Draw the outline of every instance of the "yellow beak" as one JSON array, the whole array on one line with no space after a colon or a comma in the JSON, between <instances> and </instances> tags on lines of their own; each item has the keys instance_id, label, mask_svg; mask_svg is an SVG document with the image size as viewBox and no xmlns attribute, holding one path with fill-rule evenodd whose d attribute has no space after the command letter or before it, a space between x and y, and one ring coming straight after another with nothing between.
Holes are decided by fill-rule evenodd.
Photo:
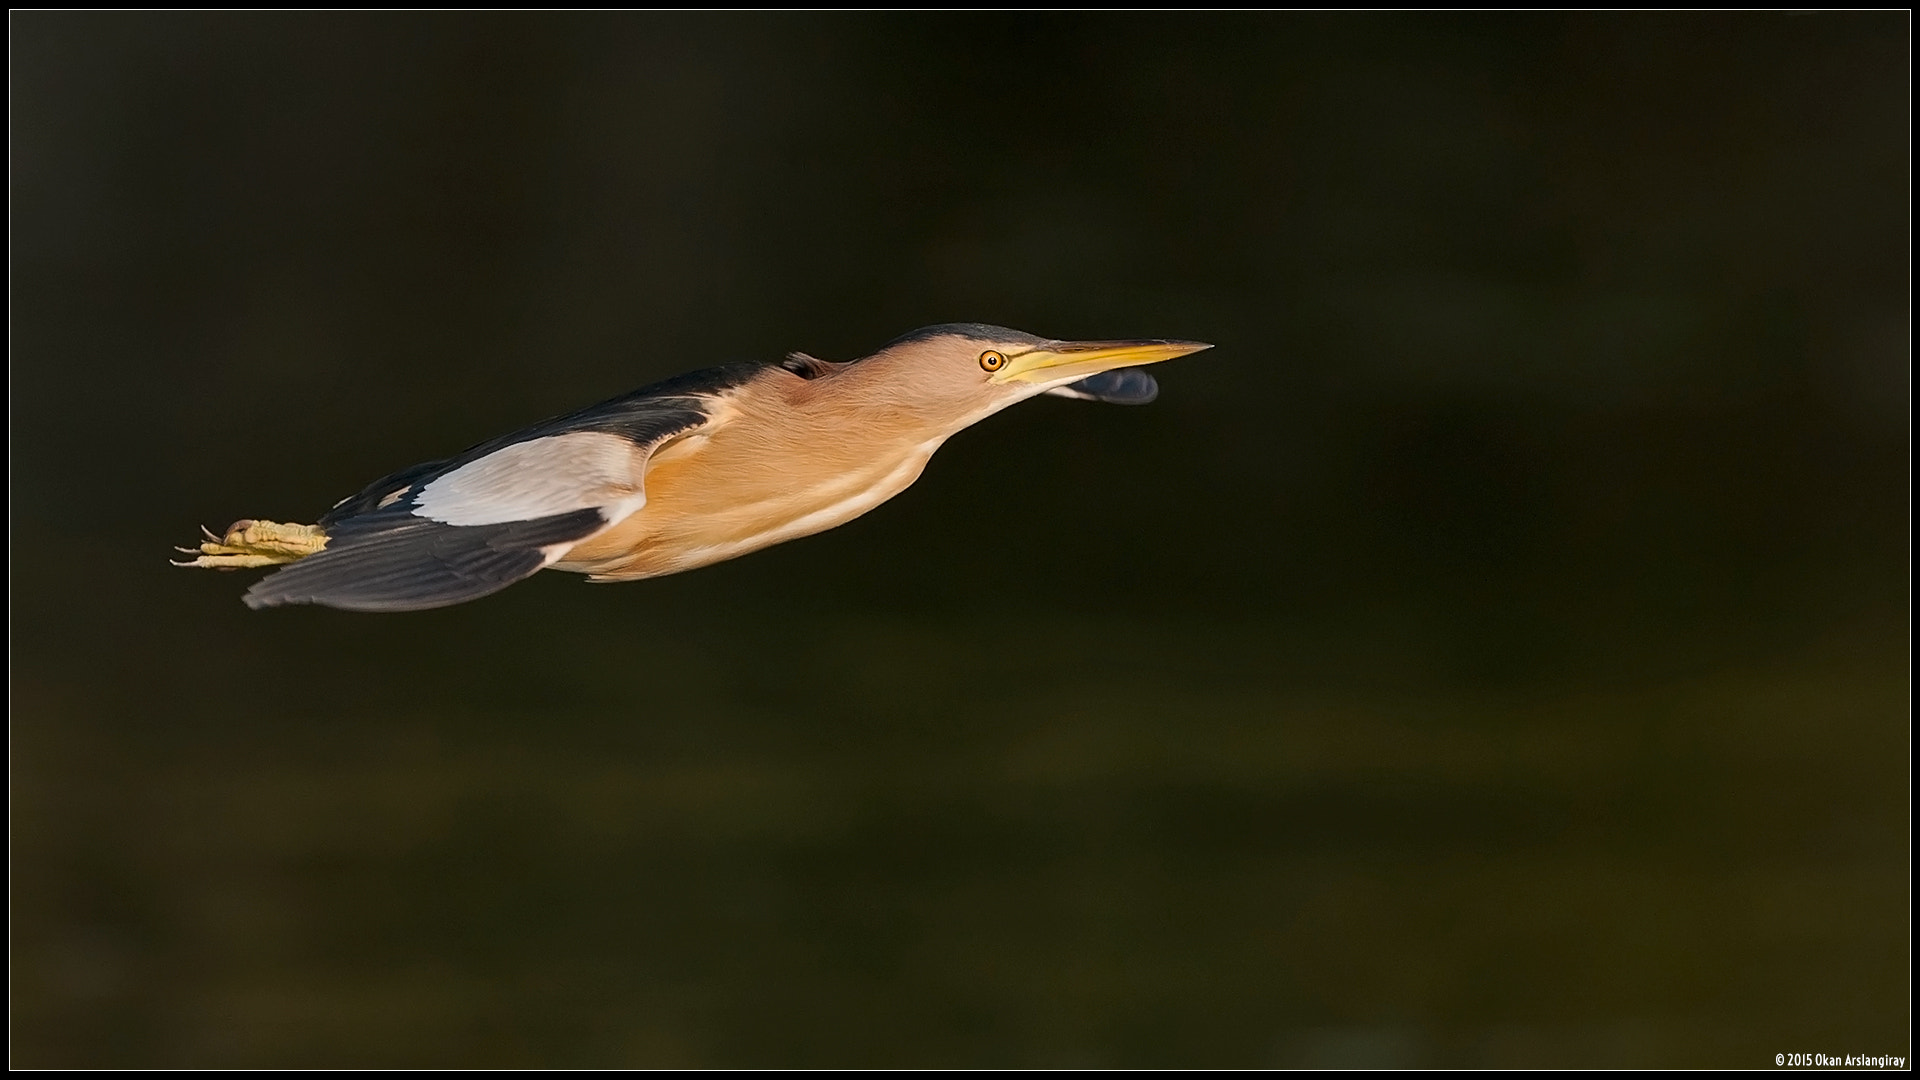
<instances>
[{"instance_id":1,"label":"yellow beak","mask_svg":"<svg viewBox=\"0 0 1920 1080\"><path fill-rule=\"evenodd\" d=\"M1070 382L1111 369L1156 363L1211 348L1211 344L1191 341L1145 339L1124 341L1050 342L1026 352L1009 356L1007 366L992 376L991 381L1001 383L1012 381L1054 383Z\"/></svg>"}]
</instances>

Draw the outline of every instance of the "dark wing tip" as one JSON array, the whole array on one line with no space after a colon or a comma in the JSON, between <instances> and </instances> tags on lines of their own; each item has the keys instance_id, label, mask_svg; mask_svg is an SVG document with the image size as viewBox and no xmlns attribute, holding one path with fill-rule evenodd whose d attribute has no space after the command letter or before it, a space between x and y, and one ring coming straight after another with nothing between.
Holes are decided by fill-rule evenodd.
<instances>
[{"instance_id":1,"label":"dark wing tip","mask_svg":"<svg viewBox=\"0 0 1920 1080\"><path fill-rule=\"evenodd\" d=\"M367 557L366 552L327 561L322 554L284 567L253 585L242 598L252 610L295 604L314 604L346 610L370 612L414 611L445 607L490 595L540 570L546 559L538 550L494 552L490 557L467 560L457 568L433 559Z\"/></svg>"},{"instance_id":2,"label":"dark wing tip","mask_svg":"<svg viewBox=\"0 0 1920 1080\"><path fill-rule=\"evenodd\" d=\"M291 604L315 604L347 610L378 612L425 610L457 604L489 595L531 575L547 564L547 546L586 537L607 524L597 510L589 509L525 521L481 526L453 526L415 517L398 508L349 520L324 551L280 568L254 584L242 599L253 610Z\"/></svg>"},{"instance_id":3,"label":"dark wing tip","mask_svg":"<svg viewBox=\"0 0 1920 1080\"><path fill-rule=\"evenodd\" d=\"M1159 390L1157 382L1153 376L1138 368L1123 368L1100 373L1048 391L1056 395L1115 404L1144 405L1156 400Z\"/></svg>"}]
</instances>

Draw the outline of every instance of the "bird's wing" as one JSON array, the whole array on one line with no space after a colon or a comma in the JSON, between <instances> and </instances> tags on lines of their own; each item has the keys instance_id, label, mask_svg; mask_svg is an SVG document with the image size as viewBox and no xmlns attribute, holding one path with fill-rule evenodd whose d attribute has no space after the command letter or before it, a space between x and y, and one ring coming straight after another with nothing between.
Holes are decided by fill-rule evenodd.
<instances>
[{"instance_id":1,"label":"bird's wing","mask_svg":"<svg viewBox=\"0 0 1920 1080\"><path fill-rule=\"evenodd\" d=\"M246 593L245 602L253 609L301 602L364 611L406 611L448 606L488 595L527 577L559 558L574 544L618 523L646 503L642 481L650 456L663 445L715 424L724 411L713 408L713 394L738 380L730 369L717 369L698 384L676 379L478 446L455 457L396 472L337 504L319 523L328 537L325 549L269 573Z\"/></svg>"},{"instance_id":2,"label":"bird's wing","mask_svg":"<svg viewBox=\"0 0 1920 1080\"><path fill-rule=\"evenodd\" d=\"M1093 400L1116 404L1146 404L1156 400L1158 393L1157 382L1152 375L1138 368L1120 368L1100 373L1068 384L1047 390L1048 394L1084 400Z\"/></svg>"}]
</instances>

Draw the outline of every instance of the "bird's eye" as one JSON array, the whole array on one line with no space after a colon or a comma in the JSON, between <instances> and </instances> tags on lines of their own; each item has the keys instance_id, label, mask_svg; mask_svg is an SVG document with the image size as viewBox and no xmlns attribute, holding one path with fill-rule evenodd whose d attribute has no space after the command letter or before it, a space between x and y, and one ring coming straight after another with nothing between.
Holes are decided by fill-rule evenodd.
<instances>
[{"instance_id":1,"label":"bird's eye","mask_svg":"<svg viewBox=\"0 0 1920 1080\"><path fill-rule=\"evenodd\" d=\"M999 371L1006 363L1006 358L1001 352L989 350L982 353L979 359L980 367L989 372Z\"/></svg>"}]
</instances>

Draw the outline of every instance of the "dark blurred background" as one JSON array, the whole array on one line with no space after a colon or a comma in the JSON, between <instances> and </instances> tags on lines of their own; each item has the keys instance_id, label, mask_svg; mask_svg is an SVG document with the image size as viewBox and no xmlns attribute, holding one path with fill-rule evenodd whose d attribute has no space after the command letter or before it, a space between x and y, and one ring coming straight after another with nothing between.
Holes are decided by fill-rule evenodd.
<instances>
[{"instance_id":1,"label":"dark blurred background","mask_svg":"<svg viewBox=\"0 0 1920 1080\"><path fill-rule=\"evenodd\" d=\"M1908 14L1811 16L12 14L12 1063L25 1066L468 1065L1767 1065L1777 1052L1908 1054ZM692 574L601 589L552 573L470 606L398 617L242 607L247 579L168 568L169 547L243 515L306 521L373 477L685 370L799 349L851 359L918 325L988 320L1056 337L1198 337L1219 347L1161 367L1162 400L1138 410L1042 399L961 433L907 493L850 526Z\"/></svg>"}]
</instances>

